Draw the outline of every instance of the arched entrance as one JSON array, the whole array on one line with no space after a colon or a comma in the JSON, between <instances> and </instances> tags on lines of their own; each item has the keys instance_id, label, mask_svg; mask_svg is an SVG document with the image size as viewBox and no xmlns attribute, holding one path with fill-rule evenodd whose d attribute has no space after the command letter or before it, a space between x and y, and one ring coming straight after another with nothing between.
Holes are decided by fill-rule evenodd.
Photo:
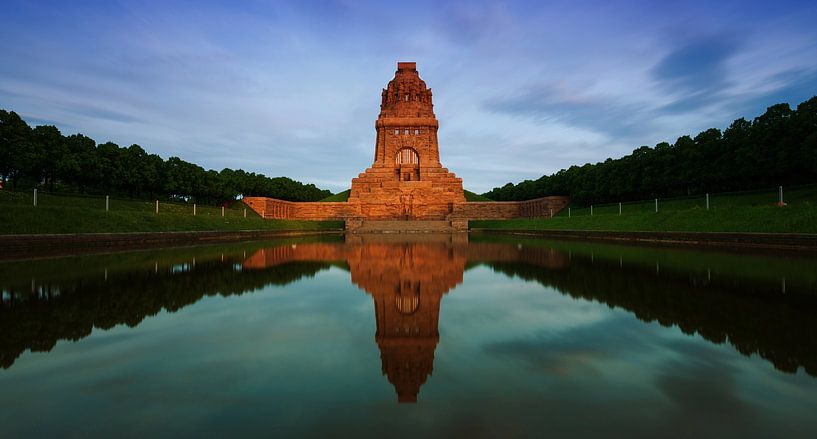
<instances>
[{"instance_id":1,"label":"arched entrance","mask_svg":"<svg viewBox=\"0 0 817 439\"><path fill-rule=\"evenodd\" d=\"M396 172L399 181L420 181L419 166L419 154L412 148L403 148L398 151L395 158Z\"/></svg>"}]
</instances>

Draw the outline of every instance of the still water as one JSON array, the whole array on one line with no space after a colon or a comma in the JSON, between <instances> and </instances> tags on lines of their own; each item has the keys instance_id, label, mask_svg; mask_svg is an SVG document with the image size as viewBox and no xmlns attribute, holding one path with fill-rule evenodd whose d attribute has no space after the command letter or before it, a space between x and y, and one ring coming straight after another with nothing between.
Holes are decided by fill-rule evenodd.
<instances>
[{"instance_id":1,"label":"still water","mask_svg":"<svg viewBox=\"0 0 817 439\"><path fill-rule=\"evenodd\" d=\"M817 257L804 255L734 253L459 234L439 236L334 236L0 263L0 437L229 437L238 436L539 437L546 436L817 437Z\"/></svg>"}]
</instances>

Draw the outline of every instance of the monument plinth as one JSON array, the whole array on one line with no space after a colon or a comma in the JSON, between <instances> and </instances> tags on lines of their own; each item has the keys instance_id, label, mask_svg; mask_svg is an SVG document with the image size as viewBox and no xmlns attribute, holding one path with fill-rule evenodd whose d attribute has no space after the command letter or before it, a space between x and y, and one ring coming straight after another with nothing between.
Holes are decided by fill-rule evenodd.
<instances>
[{"instance_id":1,"label":"monument plinth","mask_svg":"<svg viewBox=\"0 0 817 439\"><path fill-rule=\"evenodd\" d=\"M372 166L352 180L351 192L348 203L360 203L361 216L372 219L415 219L442 220L453 211L455 205L465 202L462 181L440 164L437 132L439 125L433 111L432 91L419 76L415 62L400 62L394 77L381 93L381 111L375 124L376 132L375 154Z\"/></svg>"}]
</instances>

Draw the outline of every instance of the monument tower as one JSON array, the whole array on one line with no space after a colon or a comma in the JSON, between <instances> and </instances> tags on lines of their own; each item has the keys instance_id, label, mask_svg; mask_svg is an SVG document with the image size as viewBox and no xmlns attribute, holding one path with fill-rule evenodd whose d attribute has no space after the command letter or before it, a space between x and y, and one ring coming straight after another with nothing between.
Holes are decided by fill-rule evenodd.
<instances>
[{"instance_id":1,"label":"monument tower","mask_svg":"<svg viewBox=\"0 0 817 439\"><path fill-rule=\"evenodd\" d=\"M381 110L375 123L376 139L373 165L352 181L351 191L348 202L360 204L361 215L373 219L417 219L442 220L453 211L455 205L465 202L461 179L440 164L437 134L439 124L433 111L432 92L420 78L414 62L398 62L395 76L382 91Z\"/></svg>"}]
</instances>

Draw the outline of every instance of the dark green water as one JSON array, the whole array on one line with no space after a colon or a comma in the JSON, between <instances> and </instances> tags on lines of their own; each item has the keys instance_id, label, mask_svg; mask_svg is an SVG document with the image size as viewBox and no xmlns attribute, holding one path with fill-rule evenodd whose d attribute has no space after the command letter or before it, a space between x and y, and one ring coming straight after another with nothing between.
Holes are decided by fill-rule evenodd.
<instances>
[{"instance_id":1,"label":"dark green water","mask_svg":"<svg viewBox=\"0 0 817 439\"><path fill-rule=\"evenodd\" d=\"M804 255L734 253L478 236L379 236L316 238L0 263L0 437L275 437L279 436L472 437L614 436L619 437L817 437L817 257Z\"/></svg>"}]
</instances>

